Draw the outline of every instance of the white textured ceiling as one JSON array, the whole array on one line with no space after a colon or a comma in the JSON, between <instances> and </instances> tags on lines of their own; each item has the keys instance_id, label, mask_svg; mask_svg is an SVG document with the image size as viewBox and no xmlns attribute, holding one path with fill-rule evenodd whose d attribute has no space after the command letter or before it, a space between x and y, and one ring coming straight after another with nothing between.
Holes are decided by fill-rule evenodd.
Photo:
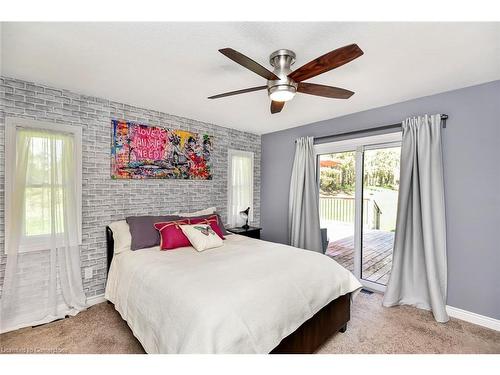
<instances>
[{"instance_id":1,"label":"white textured ceiling","mask_svg":"<svg viewBox=\"0 0 500 375\"><path fill-rule=\"evenodd\" d=\"M489 81L500 79L500 23L279 23L3 23L2 28L2 75L38 82L83 93L255 133L266 133L423 96ZM281 114L270 115L266 90L215 100L205 99L209 95L265 84L264 79L233 62L218 52L219 48L232 47L269 68L268 55L276 49L285 48L293 50L297 55L296 68L329 51L350 43L356 43L366 52L363 56L344 66L316 77L308 81L347 88L357 93L349 100L338 100L300 94L287 104Z\"/></svg>"}]
</instances>

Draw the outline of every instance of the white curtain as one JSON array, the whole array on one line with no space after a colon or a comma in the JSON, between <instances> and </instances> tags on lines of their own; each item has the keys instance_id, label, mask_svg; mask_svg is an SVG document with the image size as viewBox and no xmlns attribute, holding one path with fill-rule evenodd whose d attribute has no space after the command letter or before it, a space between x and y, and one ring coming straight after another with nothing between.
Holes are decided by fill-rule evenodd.
<instances>
[{"instance_id":1,"label":"white curtain","mask_svg":"<svg viewBox=\"0 0 500 375\"><path fill-rule=\"evenodd\" d=\"M27 326L45 323L69 315L73 315L87 307L82 285L79 248L79 221L77 216L76 173L73 135L39 130L18 128L15 132L16 152L14 170L11 175L10 194L11 199L7 217L8 227L5 250L8 255L0 305L0 331L3 332Z\"/></svg>"},{"instance_id":2,"label":"white curtain","mask_svg":"<svg viewBox=\"0 0 500 375\"><path fill-rule=\"evenodd\" d=\"M303 137L296 140L296 147L291 179L289 198L289 210L288 217L289 237L290 245L301 248L323 253L319 217L319 193L316 179L313 137Z\"/></svg>"},{"instance_id":3,"label":"white curtain","mask_svg":"<svg viewBox=\"0 0 500 375\"><path fill-rule=\"evenodd\" d=\"M427 115L425 116L406 119L402 124L403 134L401 152L401 171L392 270L383 301L384 306L391 306L405 304L431 310L437 322L446 322L449 318L445 310L447 289L446 229L441 136L441 115Z\"/></svg>"},{"instance_id":4,"label":"white curtain","mask_svg":"<svg viewBox=\"0 0 500 375\"><path fill-rule=\"evenodd\" d=\"M249 222L253 217L253 153L249 152L234 150L229 150L229 156L230 170L229 181L228 212L228 224L232 227L244 225L246 220L241 216L240 212L250 206Z\"/></svg>"}]
</instances>

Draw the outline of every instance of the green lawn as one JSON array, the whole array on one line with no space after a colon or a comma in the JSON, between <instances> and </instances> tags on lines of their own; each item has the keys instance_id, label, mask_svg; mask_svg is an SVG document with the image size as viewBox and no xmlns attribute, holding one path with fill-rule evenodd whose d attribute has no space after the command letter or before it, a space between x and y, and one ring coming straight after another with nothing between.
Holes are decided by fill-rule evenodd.
<instances>
[{"instance_id":1,"label":"green lawn","mask_svg":"<svg viewBox=\"0 0 500 375\"><path fill-rule=\"evenodd\" d=\"M25 235L30 236L48 234L51 232L51 191L49 188L37 187L27 187L25 193L26 206L25 209ZM57 215L56 228L57 232L61 232L63 224L62 221L63 215L62 204L58 204L56 208ZM62 198L62 189L60 188L55 191L58 201L61 202Z\"/></svg>"}]
</instances>

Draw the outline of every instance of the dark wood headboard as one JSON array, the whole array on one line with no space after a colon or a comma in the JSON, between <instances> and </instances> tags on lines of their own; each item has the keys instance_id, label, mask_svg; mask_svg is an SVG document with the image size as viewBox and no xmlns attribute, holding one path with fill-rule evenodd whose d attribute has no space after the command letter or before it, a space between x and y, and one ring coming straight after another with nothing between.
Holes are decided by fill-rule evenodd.
<instances>
[{"instance_id":1,"label":"dark wood headboard","mask_svg":"<svg viewBox=\"0 0 500 375\"><path fill-rule=\"evenodd\" d=\"M106 226L106 238L107 258L107 271L109 272L110 267L114 252L114 242L113 233L109 226Z\"/></svg>"}]
</instances>

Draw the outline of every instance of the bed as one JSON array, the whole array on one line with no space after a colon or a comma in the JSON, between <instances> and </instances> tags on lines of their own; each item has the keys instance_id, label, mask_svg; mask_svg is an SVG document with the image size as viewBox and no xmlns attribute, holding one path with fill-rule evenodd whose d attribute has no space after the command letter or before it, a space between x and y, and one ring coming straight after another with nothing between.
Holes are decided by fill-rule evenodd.
<instances>
[{"instance_id":1,"label":"bed","mask_svg":"<svg viewBox=\"0 0 500 375\"><path fill-rule=\"evenodd\" d=\"M288 246L250 238L234 234L227 236L223 247L197 252L191 246L173 251L159 251L158 247L114 254L113 232L107 227L108 275L105 295L129 326L147 353L312 353L335 332L345 330L350 317L350 300L362 286L350 272L325 255Z\"/></svg>"}]
</instances>

